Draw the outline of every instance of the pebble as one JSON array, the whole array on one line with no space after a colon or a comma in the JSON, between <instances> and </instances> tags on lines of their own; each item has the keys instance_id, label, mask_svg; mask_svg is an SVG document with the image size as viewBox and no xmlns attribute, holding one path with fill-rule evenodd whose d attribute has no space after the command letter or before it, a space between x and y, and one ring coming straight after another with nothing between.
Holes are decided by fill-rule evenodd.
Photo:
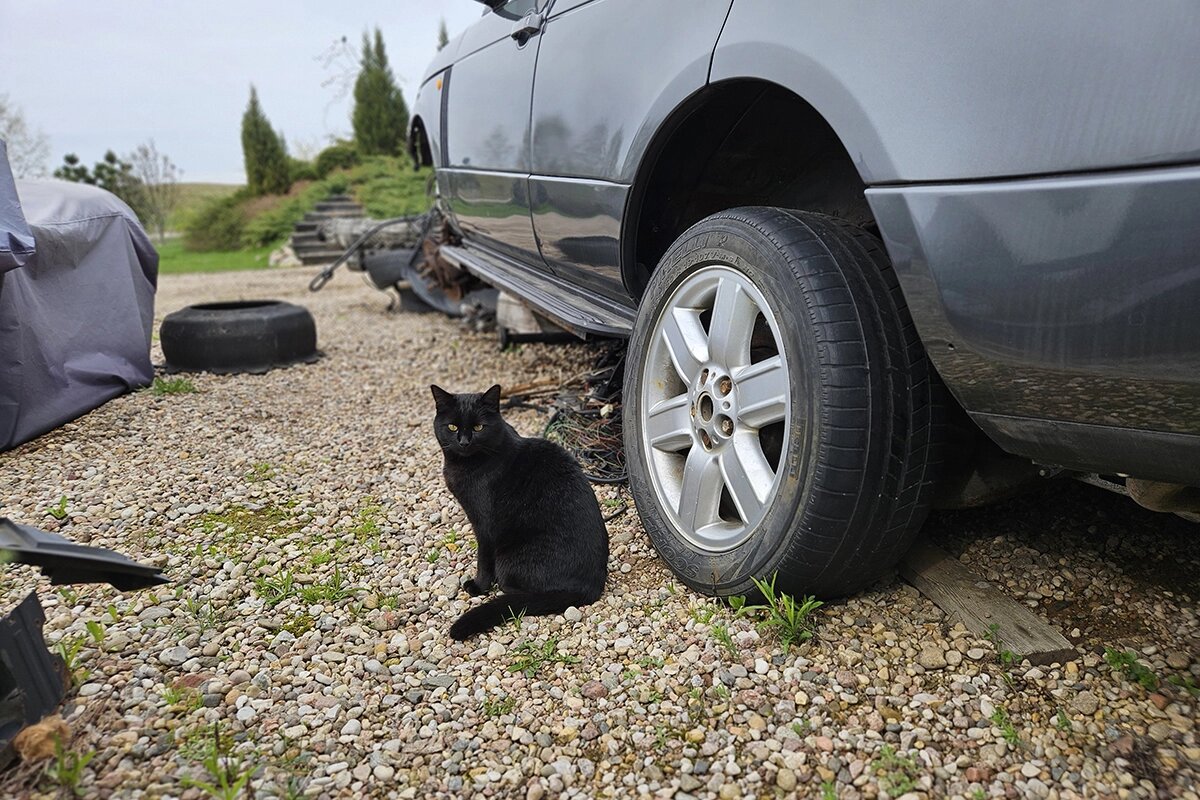
<instances>
[{"instance_id":1,"label":"pebble","mask_svg":"<svg viewBox=\"0 0 1200 800\"><path fill-rule=\"evenodd\" d=\"M159 656L159 661L165 665L170 666L179 666L186 662L190 657L190 653L187 647L181 646L175 646L162 651Z\"/></svg>"},{"instance_id":2,"label":"pebble","mask_svg":"<svg viewBox=\"0 0 1200 800\"><path fill-rule=\"evenodd\" d=\"M944 650L939 646L930 644L922 645L917 659L918 663L926 669L933 670L943 669L947 666L947 662Z\"/></svg>"},{"instance_id":3,"label":"pebble","mask_svg":"<svg viewBox=\"0 0 1200 800\"><path fill-rule=\"evenodd\" d=\"M1099 707L1099 700L1090 690L1086 690L1079 693L1071 702L1071 707L1077 712L1088 717L1094 715Z\"/></svg>"}]
</instances>

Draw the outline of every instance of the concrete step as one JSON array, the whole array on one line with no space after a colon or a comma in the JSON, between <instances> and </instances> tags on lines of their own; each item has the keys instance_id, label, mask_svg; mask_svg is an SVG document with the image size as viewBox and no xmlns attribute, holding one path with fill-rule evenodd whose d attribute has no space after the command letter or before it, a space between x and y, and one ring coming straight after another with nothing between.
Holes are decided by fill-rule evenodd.
<instances>
[{"instance_id":1,"label":"concrete step","mask_svg":"<svg viewBox=\"0 0 1200 800\"><path fill-rule=\"evenodd\" d=\"M292 247L297 256L301 258L314 257L326 258L330 261L334 260L340 256L344 252L341 248L319 247Z\"/></svg>"},{"instance_id":2,"label":"concrete step","mask_svg":"<svg viewBox=\"0 0 1200 800\"><path fill-rule=\"evenodd\" d=\"M321 212L309 211L304 216L302 221L318 222L333 218L351 218L364 216L362 211L343 211Z\"/></svg>"},{"instance_id":3,"label":"concrete step","mask_svg":"<svg viewBox=\"0 0 1200 800\"><path fill-rule=\"evenodd\" d=\"M330 252L310 253L303 254L297 253L297 257L303 265L326 265L334 262L341 255L341 251L328 251Z\"/></svg>"},{"instance_id":4,"label":"concrete step","mask_svg":"<svg viewBox=\"0 0 1200 800\"><path fill-rule=\"evenodd\" d=\"M338 201L334 202L328 201L323 201L316 204L314 210L318 212L352 212L361 214L363 210L361 205L352 201Z\"/></svg>"}]
</instances>

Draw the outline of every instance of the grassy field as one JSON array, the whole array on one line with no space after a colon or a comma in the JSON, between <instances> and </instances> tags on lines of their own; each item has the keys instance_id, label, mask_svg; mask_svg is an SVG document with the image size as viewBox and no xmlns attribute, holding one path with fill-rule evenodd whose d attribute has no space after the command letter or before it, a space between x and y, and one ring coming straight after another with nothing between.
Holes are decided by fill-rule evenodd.
<instances>
[{"instance_id":1,"label":"grassy field","mask_svg":"<svg viewBox=\"0 0 1200 800\"><path fill-rule=\"evenodd\" d=\"M209 272L242 270L266 268L269 254L275 248L271 246L234 251L192 252L185 250L181 238L172 238L161 244L154 242L160 257L159 274L174 274L194 272Z\"/></svg>"},{"instance_id":2,"label":"grassy field","mask_svg":"<svg viewBox=\"0 0 1200 800\"><path fill-rule=\"evenodd\" d=\"M184 223L206 203L210 201L231 195L242 187L234 184L202 183L193 183L181 182L179 186L180 190L180 196L177 206L172 212L167 224L168 230L181 230Z\"/></svg>"}]
</instances>

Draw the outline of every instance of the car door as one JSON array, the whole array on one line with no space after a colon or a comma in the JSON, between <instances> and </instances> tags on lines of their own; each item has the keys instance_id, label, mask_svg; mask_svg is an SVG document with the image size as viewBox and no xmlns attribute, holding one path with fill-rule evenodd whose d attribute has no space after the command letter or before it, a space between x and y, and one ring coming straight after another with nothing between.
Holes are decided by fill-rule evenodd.
<instances>
[{"instance_id":1,"label":"car door","mask_svg":"<svg viewBox=\"0 0 1200 800\"><path fill-rule=\"evenodd\" d=\"M485 11L481 19L465 31L456 59L445 80L446 100L444 182L442 188L455 219L472 244L485 247L544 270L532 225L528 193L530 97L539 38L537 29L518 35L513 30L548 0L511 0Z\"/></svg>"},{"instance_id":2,"label":"car door","mask_svg":"<svg viewBox=\"0 0 1200 800\"><path fill-rule=\"evenodd\" d=\"M596 292L629 302L621 274L621 224L627 197L638 167L654 133L686 97L706 85L712 53L733 0L554 0L542 29L532 101L532 172L529 183L534 227L545 259L554 272Z\"/></svg>"}]
</instances>

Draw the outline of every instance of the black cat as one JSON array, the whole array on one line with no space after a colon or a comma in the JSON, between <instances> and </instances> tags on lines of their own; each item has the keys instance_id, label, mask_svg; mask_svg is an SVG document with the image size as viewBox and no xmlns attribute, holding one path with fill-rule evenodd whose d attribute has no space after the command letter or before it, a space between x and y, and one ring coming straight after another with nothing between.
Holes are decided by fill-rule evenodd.
<instances>
[{"instance_id":1,"label":"black cat","mask_svg":"<svg viewBox=\"0 0 1200 800\"><path fill-rule=\"evenodd\" d=\"M451 394L436 386L430 386L436 403L435 434L445 456L444 479L472 523L477 543L477 574L462 584L471 596L489 593L496 583L503 594L466 612L451 626L450 637L460 641L498 626L514 615L547 615L595 602L601 596L606 578L609 537L595 496L577 461L560 446L544 439L522 437L504 421L499 411L500 385L495 385L482 394Z\"/></svg>"}]
</instances>

